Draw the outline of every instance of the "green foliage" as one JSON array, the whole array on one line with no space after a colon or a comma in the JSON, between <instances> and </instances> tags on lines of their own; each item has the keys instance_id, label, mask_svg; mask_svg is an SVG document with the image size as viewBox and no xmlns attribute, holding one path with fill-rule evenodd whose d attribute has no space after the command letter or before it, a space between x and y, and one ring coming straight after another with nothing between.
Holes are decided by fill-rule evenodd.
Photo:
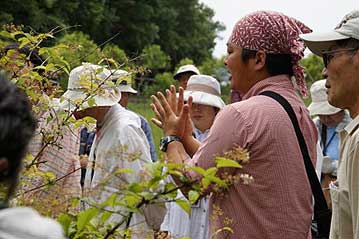
<instances>
[{"instance_id":1,"label":"green foliage","mask_svg":"<svg viewBox=\"0 0 359 239\"><path fill-rule=\"evenodd\" d=\"M188 58L184 58L180 60L176 65L175 70L174 68L174 73L177 72L177 71L181 66L191 64L195 64L192 59Z\"/></svg>"},{"instance_id":2,"label":"green foliage","mask_svg":"<svg viewBox=\"0 0 359 239\"><path fill-rule=\"evenodd\" d=\"M310 85L315 81L323 79L322 72L324 65L322 60L320 57L313 54L311 54L301 60L301 64L305 69L305 78L306 82L310 84Z\"/></svg>"},{"instance_id":3,"label":"green foliage","mask_svg":"<svg viewBox=\"0 0 359 239\"><path fill-rule=\"evenodd\" d=\"M157 72L160 70L167 70L170 65L170 58L166 53L162 51L160 46L158 45L151 45L145 48L144 48L141 55L143 64L146 68L150 69L153 72Z\"/></svg>"},{"instance_id":4,"label":"green foliage","mask_svg":"<svg viewBox=\"0 0 359 239\"><path fill-rule=\"evenodd\" d=\"M111 43L107 43L102 50L103 55L107 58L111 58L118 62L122 65L126 66L129 60L124 50L123 50L116 45Z\"/></svg>"},{"instance_id":5,"label":"green foliage","mask_svg":"<svg viewBox=\"0 0 359 239\"><path fill-rule=\"evenodd\" d=\"M101 58L101 51L97 45L94 41L90 39L90 36L85 34L81 32L73 32L62 37L58 40L58 44L62 46L60 51L57 53L61 56L70 64L70 68L72 69L77 66L81 65L82 62L90 62L95 64L99 62ZM55 47L59 47L56 44Z\"/></svg>"},{"instance_id":6,"label":"green foliage","mask_svg":"<svg viewBox=\"0 0 359 239\"><path fill-rule=\"evenodd\" d=\"M185 5L180 1L154 0L137 0L107 1L89 0L85 1L79 0L67 1L47 0L9 0L3 2L0 7L0 25L12 23L17 25L26 24L26 30L33 29L38 32L48 32L58 26L62 28L73 28L88 35L99 45L113 37L111 42L123 49L129 57L139 54L145 47L154 44L160 45L163 51L170 56L172 65L176 65L180 60L186 57L192 58L197 62L201 62L206 58L210 57L215 45L214 41L218 33L225 29L221 23L213 20L214 11L197 0L187 0Z\"/></svg>"},{"instance_id":7,"label":"green foliage","mask_svg":"<svg viewBox=\"0 0 359 239\"><path fill-rule=\"evenodd\" d=\"M215 45L214 40L216 37L218 32L224 30L223 24L212 20L214 15L213 10L196 0L188 0L185 5L179 1L175 1L157 0L156 11L155 21L159 27L159 38L154 42L160 45L166 53L170 55L173 64L176 65L182 58L190 58L195 60L195 62L201 62L206 58L210 57Z\"/></svg>"},{"instance_id":8,"label":"green foliage","mask_svg":"<svg viewBox=\"0 0 359 239\"><path fill-rule=\"evenodd\" d=\"M172 74L168 72L164 72L166 73L160 73L155 76L155 82L151 85L146 88L143 93L146 98L149 98L149 96L157 93L158 91L163 92L170 87L170 85L174 84L176 82L174 82Z\"/></svg>"}]
</instances>

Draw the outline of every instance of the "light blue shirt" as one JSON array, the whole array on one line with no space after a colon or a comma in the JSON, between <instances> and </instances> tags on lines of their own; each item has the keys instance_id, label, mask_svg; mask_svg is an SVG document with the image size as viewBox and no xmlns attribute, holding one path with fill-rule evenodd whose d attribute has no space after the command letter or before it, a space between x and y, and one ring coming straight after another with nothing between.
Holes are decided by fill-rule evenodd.
<instances>
[{"instance_id":1,"label":"light blue shirt","mask_svg":"<svg viewBox=\"0 0 359 239\"><path fill-rule=\"evenodd\" d=\"M333 160L338 160L339 158L339 136L337 132L335 127L328 127L326 131L326 136L327 134L325 145L323 141L323 154L330 157Z\"/></svg>"}]
</instances>

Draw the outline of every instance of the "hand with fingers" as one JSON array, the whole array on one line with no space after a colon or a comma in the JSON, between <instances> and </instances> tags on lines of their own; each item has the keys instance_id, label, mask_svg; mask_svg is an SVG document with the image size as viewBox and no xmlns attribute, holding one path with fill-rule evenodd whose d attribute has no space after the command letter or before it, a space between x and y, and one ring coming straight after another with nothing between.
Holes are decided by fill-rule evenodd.
<instances>
[{"instance_id":1,"label":"hand with fingers","mask_svg":"<svg viewBox=\"0 0 359 239\"><path fill-rule=\"evenodd\" d=\"M166 90L166 96L159 92L154 96L153 94L151 97L153 101L151 107L155 114L156 118L152 118L152 122L163 129L164 136L175 135L181 138L192 134L192 126L190 121L189 112L192 102L192 97L189 98L187 104L184 104L183 99L184 92L183 88L180 87L178 100L176 94L176 90L174 86L171 86L169 90Z\"/></svg>"}]
</instances>

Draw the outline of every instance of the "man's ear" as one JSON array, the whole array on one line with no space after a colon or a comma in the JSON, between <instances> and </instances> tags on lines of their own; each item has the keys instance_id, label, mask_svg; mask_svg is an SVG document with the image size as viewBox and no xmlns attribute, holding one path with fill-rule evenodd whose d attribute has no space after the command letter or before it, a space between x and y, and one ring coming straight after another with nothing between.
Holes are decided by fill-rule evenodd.
<instances>
[{"instance_id":1,"label":"man's ear","mask_svg":"<svg viewBox=\"0 0 359 239\"><path fill-rule=\"evenodd\" d=\"M255 56L255 70L261 70L265 67L266 57L266 53L262 51L258 51Z\"/></svg>"}]
</instances>

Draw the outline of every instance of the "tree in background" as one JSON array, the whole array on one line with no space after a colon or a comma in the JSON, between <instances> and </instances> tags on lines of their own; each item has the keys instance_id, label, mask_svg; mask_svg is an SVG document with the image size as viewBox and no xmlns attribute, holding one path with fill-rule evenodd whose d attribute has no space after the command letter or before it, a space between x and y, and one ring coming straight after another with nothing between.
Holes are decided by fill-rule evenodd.
<instances>
[{"instance_id":1,"label":"tree in background","mask_svg":"<svg viewBox=\"0 0 359 239\"><path fill-rule=\"evenodd\" d=\"M323 62L321 58L313 54L311 54L301 60L301 64L305 69L305 78L306 82L310 85L315 81L323 79L322 72L324 66Z\"/></svg>"},{"instance_id":2,"label":"tree in background","mask_svg":"<svg viewBox=\"0 0 359 239\"><path fill-rule=\"evenodd\" d=\"M76 26L75 30L87 34L99 45L108 40L113 36L117 36L111 42L123 49L130 58L139 55L145 47L154 44L160 45L162 50L170 57L172 66L176 65L180 60L187 57L193 59L197 62L201 62L207 58L211 57L212 52L215 45L214 41L218 33L224 29L222 24L212 19L214 15L213 10L195 0L187 0L185 4L180 1L154 0L121 0L117 1L105 0L74 0L70 1L48 0L7 0L0 5L0 24L11 23L18 25L23 24L36 31L47 32L57 26L64 27Z\"/></svg>"},{"instance_id":3,"label":"tree in background","mask_svg":"<svg viewBox=\"0 0 359 239\"><path fill-rule=\"evenodd\" d=\"M151 70L152 74L154 74L157 72L162 72L170 68L170 58L166 53L162 51L161 47L158 45L151 45L144 48L141 55L141 60L143 63L143 65L147 68Z\"/></svg>"}]
</instances>

